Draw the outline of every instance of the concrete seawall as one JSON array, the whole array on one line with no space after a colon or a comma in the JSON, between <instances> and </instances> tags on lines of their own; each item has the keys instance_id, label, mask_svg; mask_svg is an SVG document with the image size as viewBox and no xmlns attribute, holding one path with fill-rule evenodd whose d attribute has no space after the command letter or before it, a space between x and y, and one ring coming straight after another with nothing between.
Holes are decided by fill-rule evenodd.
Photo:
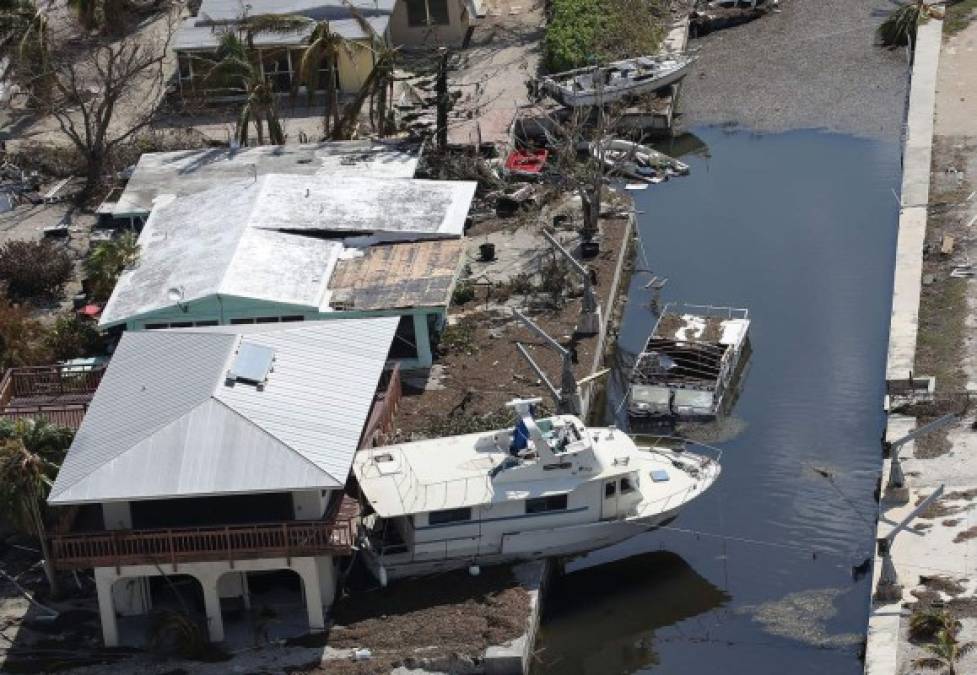
<instances>
[{"instance_id":1,"label":"concrete seawall","mask_svg":"<svg viewBox=\"0 0 977 675\"><path fill-rule=\"evenodd\" d=\"M942 36L943 21L932 19L919 26L912 75L903 159L903 178L886 373L887 389L912 378L916 355L923 260L923 248L927 224L937 79ZM888 604L873 603L869 620L864 672L871 675L890 675L897 672L902 612L902 599ZM886 440L892 441L915 428L915 419L892 414L887 421ZM877 527L877 537L887 535L893 527L892 518L880 518ZM872 588L874 597L881 566L881 560L876 554ZM890 461L886 460L883 467L883 486L890 468ZM902 454L912 452L907 445ZM883 503L888 495L883 491Z\"/></svg>"}]
</instances>

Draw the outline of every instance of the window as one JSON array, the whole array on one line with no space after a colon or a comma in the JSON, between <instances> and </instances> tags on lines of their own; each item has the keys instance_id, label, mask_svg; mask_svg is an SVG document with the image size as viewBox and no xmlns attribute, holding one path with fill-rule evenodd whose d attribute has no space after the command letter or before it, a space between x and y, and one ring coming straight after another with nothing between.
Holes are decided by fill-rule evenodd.
<instances>
[{"instance_id":1,"label":"window","mask_svg":"<svg viewBox=\"0 0 977 675\"><path fill-rule=\"evenodd\" d=\"M616 495L616 483L612 481L605 484L605 498L610 498Z\"/></svg>"},{"instance_id":2,"label":"window","mask_svg":"<svg viewBox=\"0 0 977 675\"><path fill-rule=\"evenodd\" d=\"M449 22L448 0L406 0L407 10L408 25L412 27L418 27L432 25L447 25Z\"/></svg>"},{"instance_id":3,"label":"window","mask_svg":"<svg viewBox=\"0 0 977 675\"><path fill-rule=\"evenodd\" d=\"M279 317L259 317L255 319L255 322L259 324L276 323L280 321Z\"/></svg>"},{"instance_id":4,"label":"window","mask_svg":"<svg viewBox=\"0 0 977 675\"><path fill-rule=\"evenodd\" d=\"M255 323L254 319L250 318L238 318L236 319L231 319L230 322L231 325L236 325L251 324Z\"/></svg>"},{"instance_id":5,"label":"window","mask_svg":"<svg viewBox=\"0 0 977 675\"><path fill-rule=\"evenodd\" d=\"M188 321L165 323L148 323L143 326L147 330L154 330L172 328L182 328L208 326L215 326L220 324L217 320L204 320L193 322Z\"/></svg>"},{"instance_id":6,"label":"window","mask_svg":"<svg viewBox=\"0 0 977 675\"><path fill-rule=\"evenodd\" d=\"M299 315L295 316L284 316L280 318L281 322L295 322L304 321L304 317Z\"/></svg>"},{"instance_id":7,"label":"window","mask_svg":"<svg viewBox=\"0 0 977 675\"><path fill-rule=\"evenodd\" d=\"M542 513L567 509L567 494L562 494L526 500L526 505L525 509L527 514Z\"/></svg>"},{"instance_id":8,"label":"window","mask_svg":"<svg viewBox=\"0 0 977 675\"><path fill-rule=\"evenodd\" d=\"M623 477L620 481L621 485L621 494L628 494L632 492L636 489L632 483L631 479L627 477Z\"/></svg>"},{"instance_id":9,"label":"window","mask_svg":"<svg viewBox=\"0 0 977 675\"><path fill-rule=\"evenodd\" d=\"M459 522L463 522L471 520L471 508L457 508L431 512L428 515L428 523L431 525L438 525Z\"/></svg>"}]
</instances>

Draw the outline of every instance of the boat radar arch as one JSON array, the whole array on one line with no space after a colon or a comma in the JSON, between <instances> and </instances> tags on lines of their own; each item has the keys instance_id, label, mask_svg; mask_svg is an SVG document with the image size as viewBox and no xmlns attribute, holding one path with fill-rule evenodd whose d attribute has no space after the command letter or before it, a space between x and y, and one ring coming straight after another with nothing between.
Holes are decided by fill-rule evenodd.
<instances>
[{"instance_id":1,"label":"boat radar arch","mask_svg":"<svg viewBox=\"0 0 977 675\"><path fill-rule=\"evenodd\" d=\"M542 457L545 452L551 459L556 457L535 421L532 411L532 406L543 402L541 397L524 399L514 399L505 405L514 409L519 421L524 428L524 432L538 455Z\"/></svg>"}]
</instances>

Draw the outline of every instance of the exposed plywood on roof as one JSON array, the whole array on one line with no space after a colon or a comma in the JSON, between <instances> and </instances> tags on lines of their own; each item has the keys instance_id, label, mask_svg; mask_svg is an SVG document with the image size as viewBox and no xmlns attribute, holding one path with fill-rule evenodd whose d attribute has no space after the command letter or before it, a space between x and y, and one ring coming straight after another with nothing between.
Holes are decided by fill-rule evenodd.
<instances>
[{"instance_id":1,"label":"exposed plywood on roof","mask_svg":"<svg viewBox=\"0 0 977 675\"><path fill-rule=\"evenodd\" d=\"M362 256L338 261L330 284L330 304L334 307L344 306L356 310L370 310L391 308L444 306L448 304L464 251L464 244L459 239L416 243L384 245L371 247Z\"/></svg>"}]
</instances>

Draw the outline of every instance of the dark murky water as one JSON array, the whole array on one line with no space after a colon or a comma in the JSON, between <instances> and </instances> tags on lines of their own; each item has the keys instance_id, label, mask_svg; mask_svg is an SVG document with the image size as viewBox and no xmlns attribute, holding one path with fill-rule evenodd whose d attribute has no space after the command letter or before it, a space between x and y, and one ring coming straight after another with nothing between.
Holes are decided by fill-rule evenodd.
<instances>
[{"instance_id":1,"label":"dark murky water","mask_svg":"<svg viewBox=\"0 0 977 675\"><path fill-rule=\"evenodd\" d=\"M874 535L874 484L880 467L881 405L898 206L892 192L900 176L899 145L811 131L767 135L705 127L695 131L708 150L686 140L693 175L635 193L646 260L637 264L670 279L661 300L749 307L752 318L752 356L741 397L733 410L732 438L722 441L724 472L717 486L685 511L672 526L725 535L729 540L672 531L652 532L572 563L566 576L555 580L543 622L539 673L601 675L619 673L860 673L859 657L868 610L869 579L852 579L851 568L870 554ZM619 344L623 360L631 360L653 326L646 272L633 276ZM812 465L833 472L834 484L814 471ZM628 558L612 565L593 564Z\"/></svg>"}]
</instances>

